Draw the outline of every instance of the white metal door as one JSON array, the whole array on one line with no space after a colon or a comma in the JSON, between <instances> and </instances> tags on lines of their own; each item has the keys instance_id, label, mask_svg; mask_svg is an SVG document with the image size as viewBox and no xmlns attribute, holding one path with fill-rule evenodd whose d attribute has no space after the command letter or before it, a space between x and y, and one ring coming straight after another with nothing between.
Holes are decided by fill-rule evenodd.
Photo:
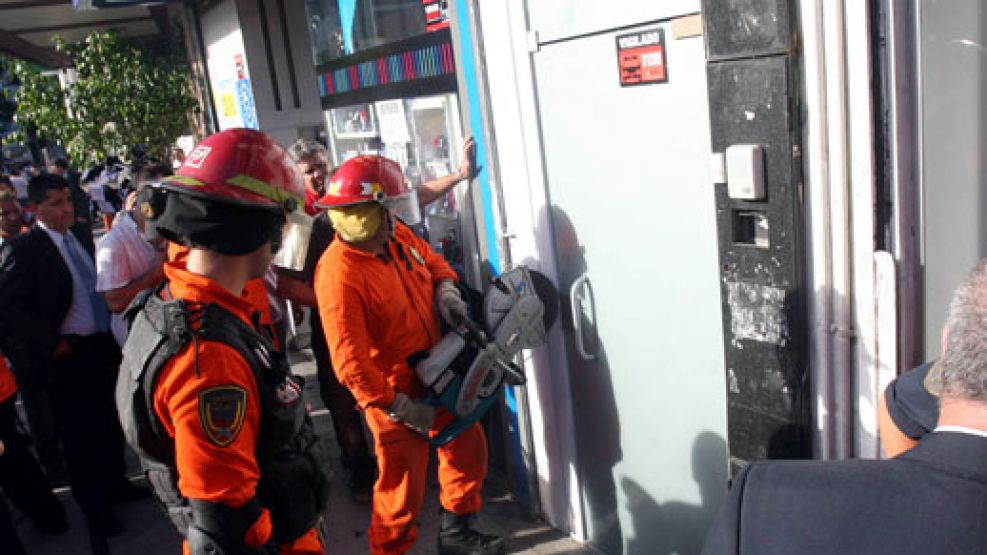
<instances>
[{"instance_id":1,"label":"white metal door","mask_svg":"<svg viewBox=\"0 0 987 555\"><path fill-rule=\"evenodd\" d=\"M565 349L559 352L568 368L581 505L588 540L604 553L691 553L699 550L707 527L719 505L727 484L725 388L713 191L709 174L710 144L703 37L676 38L668 19L635 27L565 36L557 32L532 55L548 200L537 220L536 233L550 233L554 240L558 284L563 297L576 306L564 320ZM665 31L668 83L620 88L615 37L657 27ZM537 31L539 20L535 16L530 25Z\"/></svg>"}]
</instances>

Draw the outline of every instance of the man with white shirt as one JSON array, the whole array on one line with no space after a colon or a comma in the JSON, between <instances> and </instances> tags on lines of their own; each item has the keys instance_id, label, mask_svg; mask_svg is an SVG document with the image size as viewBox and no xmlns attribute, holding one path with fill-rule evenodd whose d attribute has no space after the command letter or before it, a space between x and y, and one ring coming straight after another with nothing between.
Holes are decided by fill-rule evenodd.
<instances>
[{"instance_id":1,"label":"man with white shirt","mask_svg":"<svg viewBox=\"0 0 987 555\"><path fill-rule=\"evenodd\" d=\"M172 174L171 169L164 165L146 165L138 171L133 192L129 196L124 209L118 213L110 230L99 240L96 251L96 291L102 294L111 312L111 330L119 345L123 345L127 336L127 327L122 313L138 293L145 289L156 286L164 280L163 265L166 259L164 239L153 245L144 235L144 217L131 201L142 187Z\"/></svg>"},{"instance_id":2,"label":"man with white shirt","mask_svg":"<svg viewBox=\"0 0 987 555\"><path fill-rule=\"evenodd\" d=\"M94 552L107 552L105 537L121 532L122 527L111 511L111 502L134 499L147 494L126 481L123 457L123 438L115 408L114 391L121 352L108 332L109 312L102 298L95 290L95 269L92 244L84 241L84 235L73 230L74 211L68 182L60 176L41 174L30 179L27 193L38 222L29 231L0 246L0 343L0 348L9 359L19 385L46 392L51 401L57 435L62 445L73 493L86 517Z\"/></svg>"},{"instance_id":3,"label":"man with white shirt","mask_svg":"<svg viewBox=\"0 0 987 555\"><path fill-rule=\"evenodd\" d=\"M709 535L703 554L845 553L987 553L987 504L987 383L987 261L982 261L955 292L949 311L945 349L931 384L942 400L937 428L910 450L891 460L805 461L755 462L739 473Z\"/></svg>"}]
</instances>

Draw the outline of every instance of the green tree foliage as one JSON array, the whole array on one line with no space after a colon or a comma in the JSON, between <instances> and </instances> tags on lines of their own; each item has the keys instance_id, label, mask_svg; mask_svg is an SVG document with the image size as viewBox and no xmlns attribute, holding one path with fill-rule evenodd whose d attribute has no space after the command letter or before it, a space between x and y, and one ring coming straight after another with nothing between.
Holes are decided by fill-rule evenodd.
<instances>
[{"instance_id":1,"label":"green tree foliage","mask_svg":"<svg viewBox=\"0 0 987 555\"><path fill-rule=\"evenodd\" d=\"M6 89L0 92L0 133L12 124L16 105L13 100L12 95ZM0 56L0 87L13 79L12 66L11 60L3 56Z\"/></svg>"},{"instance_id":2,"label":"green tree foliage","mask_svg":"<svg viewBox=\"0 0 987 555\"><path fill-rule=\"evenodd\" d=\"M22 62L15 65L15 71L22 84L16 96L17 107L16 118L22 133L35 128L38 135L64 146L74 164L80 167L99 161L111 154L126 155L132 147L143 146L151 156L166 160L168 147L180 136L190 132L188 114L198 106L190 91L189 72L181 49L168 43L152 48L139 48L118 38L114 34L96 32L77 44L56 43L57 48L72 58L78 79L62 90L55 78L42 75L28 64Z\"/></svg>"}]
</instances>

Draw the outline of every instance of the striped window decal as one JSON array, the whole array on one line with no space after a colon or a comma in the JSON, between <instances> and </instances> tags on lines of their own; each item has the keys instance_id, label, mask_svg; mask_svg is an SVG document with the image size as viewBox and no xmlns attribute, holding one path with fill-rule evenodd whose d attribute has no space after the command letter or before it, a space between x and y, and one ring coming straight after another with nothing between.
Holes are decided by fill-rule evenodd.
<instances>
[{"instance_id":1,"label":"striped window decal","mask_svg":"<svg viewBox=\"0 0 987 555\"><path fill-rule=\"evenodd\" d=\"M455 72L454 60L451 43L442 43L423 47L362 62L320 74L318 79L320 96L324 96L349 92L382 85L400 83L452 74Z\"/></svg>"}]
</instances>

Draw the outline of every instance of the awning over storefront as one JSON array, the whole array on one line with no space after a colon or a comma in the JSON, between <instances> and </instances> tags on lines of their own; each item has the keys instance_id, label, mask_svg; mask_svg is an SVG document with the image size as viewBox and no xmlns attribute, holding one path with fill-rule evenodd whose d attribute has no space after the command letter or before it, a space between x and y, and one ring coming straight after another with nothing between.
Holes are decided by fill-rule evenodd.
<instances>
[{"instance_id":1,"label":"awning over storefront","mask_svg":"<svg viewBox=\"0 0 987 555\"><path fill-rule=\"evenodd\" d=\"M121 38L161 34L168 26L168 12L165 4L140 5L128 0L36 0L32 1L0 0L0 54L26 60L50 68L64 67L70 63L67 57L55 51L52 40L57 36L68 42L77 42L93 31L115 31Z\"/></svg>"}]
</instances>

